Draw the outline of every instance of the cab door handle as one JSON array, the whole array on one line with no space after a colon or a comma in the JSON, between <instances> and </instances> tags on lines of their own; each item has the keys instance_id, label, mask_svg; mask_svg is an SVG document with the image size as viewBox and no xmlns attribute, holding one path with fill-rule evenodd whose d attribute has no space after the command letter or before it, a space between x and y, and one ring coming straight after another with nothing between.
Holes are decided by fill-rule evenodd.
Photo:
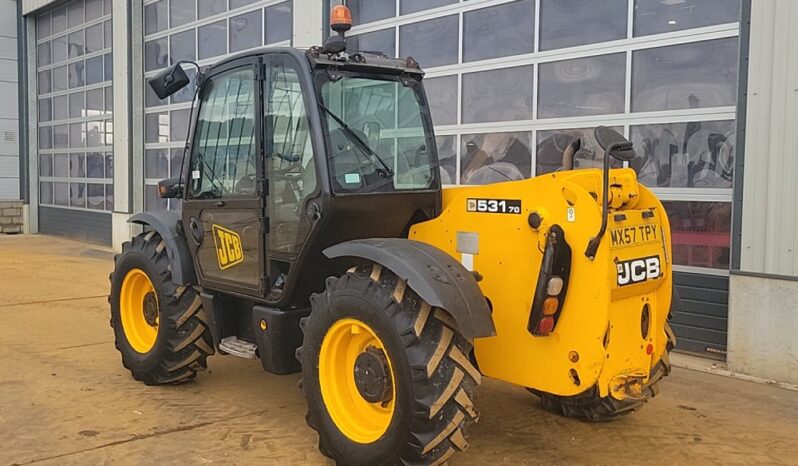
<instances>
[{"instance_id":1,"label":"cab door handle","mask_svg":"<svg viewBox=\"0 0 798 466\"><path fill-rule=\"evenodd\" d=\"M201 227L199 223L195 217L191 217L189 223L189 228L198 246L202 244L203 236L203 232Z\"/></svg>"},{"instance_id":2,"label":"cab door handle","mask_svg":"<svg viewBox=\"0 0 798 466\"><path fill-rule=\"evenodd\" d=\"M225 206L225 202L226 201L220 200L215 203L216 208L217 207L221 207Z\"/></svg>"}]
</instances>

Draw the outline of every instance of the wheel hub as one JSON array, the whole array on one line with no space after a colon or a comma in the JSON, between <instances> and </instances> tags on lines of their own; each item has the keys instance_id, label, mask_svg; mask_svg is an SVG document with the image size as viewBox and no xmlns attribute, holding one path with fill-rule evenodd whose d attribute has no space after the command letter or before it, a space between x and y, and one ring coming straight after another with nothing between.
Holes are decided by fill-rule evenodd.
<instances>
[{"instance_id":1,"label":"wheel hub","mask_svg":"<svg viewBox=\"0 0 798 466\"><path fill-rule=\"evenodd\" d=\"M146 323L152 327L156 327L158 325L157 321L158 313L158 309L157 300L154 292L148 292L143 299L143 312Z\"/></svg>"},{"instance_id":2,"label":"wheel hub","mask_svg":"<svg viewBox=\"0 0 798 466\"><path fill-rule=\"evenodd\" d=\"M119 315L126 340L135 351L142 354L148 353L156 344L159 328L158 301L155 287L149 277L143 270L135 268L129 270L124 276L119 293Z\"/></svg>"},{"instance_id":3,"label":"wheel hub","mask_svg":"<svg viewBox=\"0 0 798 466\"><path fill-rule=\"evenodd\" d=\"M356 443L369 444L377 441L388 431L395 413L396 405L396 378L393 373L393 366L391 355L375 331L366 323L357 319L347 317L334 321L327 330L319 350L318 376L320 389L325 408L333 422L343 435Z\"/></svg>"},{"instance_id":4,"label":"wheel hub","mask_svg":"<svg viewBox=\"0 0 798 466\"><path fill-rule=\"evenodd\" d=\"M392 382L390 378L390 370L384 352L380 349L370 346L366 350L360 353L355 361L354 370L354 374L355 384L361 397L370 403L380 403L384 405L392 399Z\"/></svg>"}]
</instances>

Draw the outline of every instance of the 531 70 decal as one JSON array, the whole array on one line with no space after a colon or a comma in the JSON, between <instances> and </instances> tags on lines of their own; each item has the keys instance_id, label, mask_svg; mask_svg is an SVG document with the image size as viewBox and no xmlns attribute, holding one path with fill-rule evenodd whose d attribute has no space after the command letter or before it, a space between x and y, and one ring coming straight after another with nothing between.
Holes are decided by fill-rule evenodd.
<instances>
[{"instance_id":1,"label":"531 70 decal","mask_svg":"<svg viewBox=\"0 0 798 466\"><path fill-rule=\"evenodd\" d=\"M521 200L503 199L467 198L467 212L488 213L517 214L521 214Z\"/></svg>"}]
</instances>

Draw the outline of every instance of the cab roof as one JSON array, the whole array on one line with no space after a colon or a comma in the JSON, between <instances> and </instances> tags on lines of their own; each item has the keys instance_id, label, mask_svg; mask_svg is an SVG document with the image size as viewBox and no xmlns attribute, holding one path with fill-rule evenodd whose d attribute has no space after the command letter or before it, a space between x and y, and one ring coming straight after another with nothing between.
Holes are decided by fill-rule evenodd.
<instances>
[{"instance_id":1,"label":"cab roof","mask_svg":"<svg viewBox=\"0 0 798 466\"><path fill-rule=\"evenodd\" d=\"M242 52L228 57L206 68L206 72L235 60L246 57L279 54L288 54L299 60L306 59L312 68L321 67L334 67L346 71L363 71L381 74L389 74L394 75L407 74L423 76L424 72L416 61L411 56L405 59L391 58L378 52L359 51L351 54L344 52L336 54L328 54L323 52L321 47L316 46L306 50L289 47L261 47Z\"/></svg>"},{"instance_id":2,"label":"cab roof","mask_svg":"<svg viewBox=\"0 0 798 466\"><path fill-rule=\"evenodd\" d=\"M324 53L320 47L313 47L305 53L308 59L313 67L320 66L338 67L346 70L350 68L359 70L368 69L372 69L376 72L380 72L392 74L403 74L407 73L421 75L425 74L419 65L411 56L405 59L391 58L379 52L360 51L350 54L344 52L336 54L330 54Z\"/></svg>"}]
</instances>

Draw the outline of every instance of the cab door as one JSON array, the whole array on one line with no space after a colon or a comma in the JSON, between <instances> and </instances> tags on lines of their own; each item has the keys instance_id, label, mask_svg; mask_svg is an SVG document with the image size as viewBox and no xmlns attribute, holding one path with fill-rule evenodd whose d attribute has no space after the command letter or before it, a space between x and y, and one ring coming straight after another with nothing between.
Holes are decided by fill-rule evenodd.
<instances>
[{"instance_id":1,"label":"cab door","mask_svg":"<svg viewBox=\"0 0 798 466\"><path fill-rule=\"evenodd\" d=\"M300 254L315 223L313 216L314 208L309 206L319 195L319 188L314 145L311 128L308 92L310 88L303 80L303 71L295 58L287 54L267 54L264 78L264 150L266 173L269 184L268 211L269 223L268 254L270 275L274 284L271 290L273 298L277 299L284 289Z\"/></svg>"},{"instance_id":2,"label":"cab door","mask_svg":"<svg viewBox=\"0 0 798 466\"><path fill-rule=\"evenodd\" d=\"M258 58L248 57L214 69L203 83L196 123L193 130L186 195L183 207L183 223L190 246L197 252L194 256L200 284L205 287L255 296L263 296L265 284L266 239L264 177L262 149L262 99Z\"/></svg>"}]
</instances>

